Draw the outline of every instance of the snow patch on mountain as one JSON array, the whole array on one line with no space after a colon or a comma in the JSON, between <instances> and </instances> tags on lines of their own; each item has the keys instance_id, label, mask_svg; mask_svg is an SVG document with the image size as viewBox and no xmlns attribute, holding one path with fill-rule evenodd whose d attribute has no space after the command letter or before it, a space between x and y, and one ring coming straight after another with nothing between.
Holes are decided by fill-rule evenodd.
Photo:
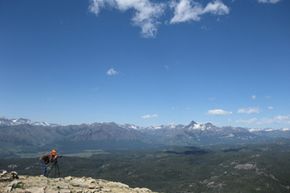
<instances>
[{"instance_id":1,"label":"snow patch on mountain","mask_svg":"<svg viewBox=\"0 0 290 193\"><path fill-rule=\"evenodd\" d=\"M53 124L46 122L34 122L28 119L23 118L13 119L2 118L4 117L0 118L0 125L4 126L8 126L25 125L42 126L56 126L59 124Z\"/></svg>"},{"instance_id":2,"label":"snow patch on mountain","mask_svg":"<svg viewBox=\"0 0 290 193\"><path fill-rule=\"evenodd\" d=\"M192 125L188 128L191 129L195 130L196 129L201 130L205 130L206 128L207 127L203 124L199 123L196 123Z\"/></svg>"}]
</instances>

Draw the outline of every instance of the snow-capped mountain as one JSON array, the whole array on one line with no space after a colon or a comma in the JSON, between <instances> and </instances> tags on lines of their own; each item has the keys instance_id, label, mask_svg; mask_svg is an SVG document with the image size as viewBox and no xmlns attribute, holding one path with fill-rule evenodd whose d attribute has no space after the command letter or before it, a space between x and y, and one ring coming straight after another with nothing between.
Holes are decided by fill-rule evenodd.
<instances>
[{"instance_id":1,"label":"snow-capped mountain","mask_svg":"<svg viewBox=\"0 0 290 193\"><path fill-rule=\"evenodd\" d=\"M0 118L0 125L5 126L10 126L21 125L25 125L42 126L57 126L57 124L52 124L45 122L34 122L29 119L21 118L14 119Z\"/></svg>"},{"instance_id":2,"label":"snow-capped mountain","mask_svg":"<svg viewBox=\"0 0 290 193\"><path fill-rule=\"evenodd\" d=\"M12 119L0 118L0 125L12 126L13 125L29 124L33 123L30 121L32 120L22 118L14 119Z\"/></svg>"},{"instance_id":3,"label":"snow-capped mountain","mask_svg":"<svg viewBox=\"0 0 290 193\"><path fill-rule=\"evenodd\" d=\"M194 121L193 121L188 125L184 127L188 130L208 131L212 131L216 130L220 129L211 123L198 123Z\"/></svg>"},{"instance_id":4,"label":"snow-capped mountain","mask_svg":"<svg viewBox=\"0 0 290 193\"><path fill-rule=\"evenodd\" d=\"M132 124L120 124L119 126L123 128L132 129L136 130L140 130L144 128L143 127Z\"/></svg>"},{"instance_id":5,"label":"snow-capped mountain","mask_svg":"<svg viewBox=\"0 0 290 193\"><path fill-rule=\"evenodd\" d=\"M185 127L189 130L205 130L205 125L200 123L195 123L197 122L193 121L188 125Z\"/></svg>"},{"instance_id":6,"label":"snow-capped mountain","mask_svg":"<svg viewBox=\"0 0 290 193\"><path fill-rule=\"evenodd\" d=\"M238 127L230 127L232 126L222 127L216 126L211 123L198 123L192 120L188 125L174 124L162 125L146 127L142 127L132 124L119 124L112 122L73 125L58 125L45 122L34 122L28 119L21 118L17 119L0 118L0 145L4 147L20 147L24 146L36 148L57 144L63 148L69 149L73 147L82 148L132 148L138 148L150 146L162 146L166 145L181 146L204 145L227 144L239 144L263 142L267 140L286 139L290 139L290 128L274 129L250 129Z\"/></svg>"},{"instance_id":7,"label":"snow-capped mountain","mask_svg":"<svg viewBox=\"0 0 290 193\"><path fill-rule=\"evenodd\" d=\"M285 132L290 131L290 128L272 129L274 128L254 128L228 127L220 127L216 126L211 123L198 123L194 121L193 121L188 124L189 125L175 124L161 125L147 126L149 127L140 126L133 124L118 124L114 122L104 122L102 123L96 122L89 124L85 124L85 123L78 125L97 126L97 127L101 126L105 127L106 126L113 126L122 128L127 129L132 129L141 131L148 130L154 131L155 130L165 130L163 129L170 130L179 130L181 129L189 131L209 131L213 132L214 131L216 132L226 130L244 131L246 130L252 133L263 132L283 131ZM49 127L56 126L62 126L58 124L47 123L49 122L47 122L31 121L30 119L20 118L14 119L10 119L2 117L2 119L0 116L0 126L9 126L22 125L43 126L51 126Z\"/></svg>"}]
</instances>

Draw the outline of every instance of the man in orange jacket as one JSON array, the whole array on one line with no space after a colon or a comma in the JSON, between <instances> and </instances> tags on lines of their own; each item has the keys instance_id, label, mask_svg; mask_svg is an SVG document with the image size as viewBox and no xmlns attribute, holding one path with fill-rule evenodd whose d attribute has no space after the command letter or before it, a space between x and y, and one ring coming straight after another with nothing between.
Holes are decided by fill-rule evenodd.
<instances>
[{"instance_id":1,"label":"man in orange jacket","mask_svg":"<svg viewBox=\"0 0 290 193\"><path fill-rule=\"evenodd\" d=\"M40 159L42 171L42 174L45 176L47 176L47 167L49 163L52 163L57 162L58 154L57 156L57 152L54 148L50 153L41 157Z\"/></svg>"}]
</instances>

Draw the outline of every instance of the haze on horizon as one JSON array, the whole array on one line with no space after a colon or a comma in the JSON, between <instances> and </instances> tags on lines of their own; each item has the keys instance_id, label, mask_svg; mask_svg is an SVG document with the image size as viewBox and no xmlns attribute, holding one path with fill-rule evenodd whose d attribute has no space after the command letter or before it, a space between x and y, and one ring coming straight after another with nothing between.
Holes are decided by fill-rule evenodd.
<instances>
[{"instance_id":1,"label":"haze on horizon","mask_svg":"<svg viewBox=\"0 0 290 193\"><path fill-rule=\"evenodd\" d=\"M166 1L140 0L103 0L78 0L74 1L62 0L41 1L37 0L15 1L0 0L0 117L15 118L23 117L36 121L45 121L53 123L70 124L101 122L131 123L143 126L176 123L187 124L192 120L199 122L211 122L217 125L224 125L267 128L290 127L290 92L289 88L290 78L290 1L284 0L214 0L198 1L188 0Z\"/></svg>"}]
</instances>

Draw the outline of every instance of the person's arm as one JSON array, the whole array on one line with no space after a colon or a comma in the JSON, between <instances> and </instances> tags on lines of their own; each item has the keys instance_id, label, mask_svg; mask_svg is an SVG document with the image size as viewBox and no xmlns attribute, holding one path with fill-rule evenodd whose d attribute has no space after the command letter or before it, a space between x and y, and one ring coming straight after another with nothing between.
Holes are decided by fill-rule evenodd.
<instances>
[{"instance_id":1,"label":"person's arm","mask_svg":"<svg viewBox=\"0 0 290 193\"><path fill-rule=\"evenodd\" d=\"M40 162L41 160L44 164L48 164L49 162L49 157L47 155L43 155L45 156L40 157Z\"/></svg>"},{"instance_id":2,"label":"person's arm","mask_svg":"<svg viewBox=\"0 0 290 193\"><path fill-rule=\"evenodd\" d=\"M57 155L53 157L51 157L50 162L52 162L52 163L57 161L58 155Z\"/></svg>"}]
</instances>

